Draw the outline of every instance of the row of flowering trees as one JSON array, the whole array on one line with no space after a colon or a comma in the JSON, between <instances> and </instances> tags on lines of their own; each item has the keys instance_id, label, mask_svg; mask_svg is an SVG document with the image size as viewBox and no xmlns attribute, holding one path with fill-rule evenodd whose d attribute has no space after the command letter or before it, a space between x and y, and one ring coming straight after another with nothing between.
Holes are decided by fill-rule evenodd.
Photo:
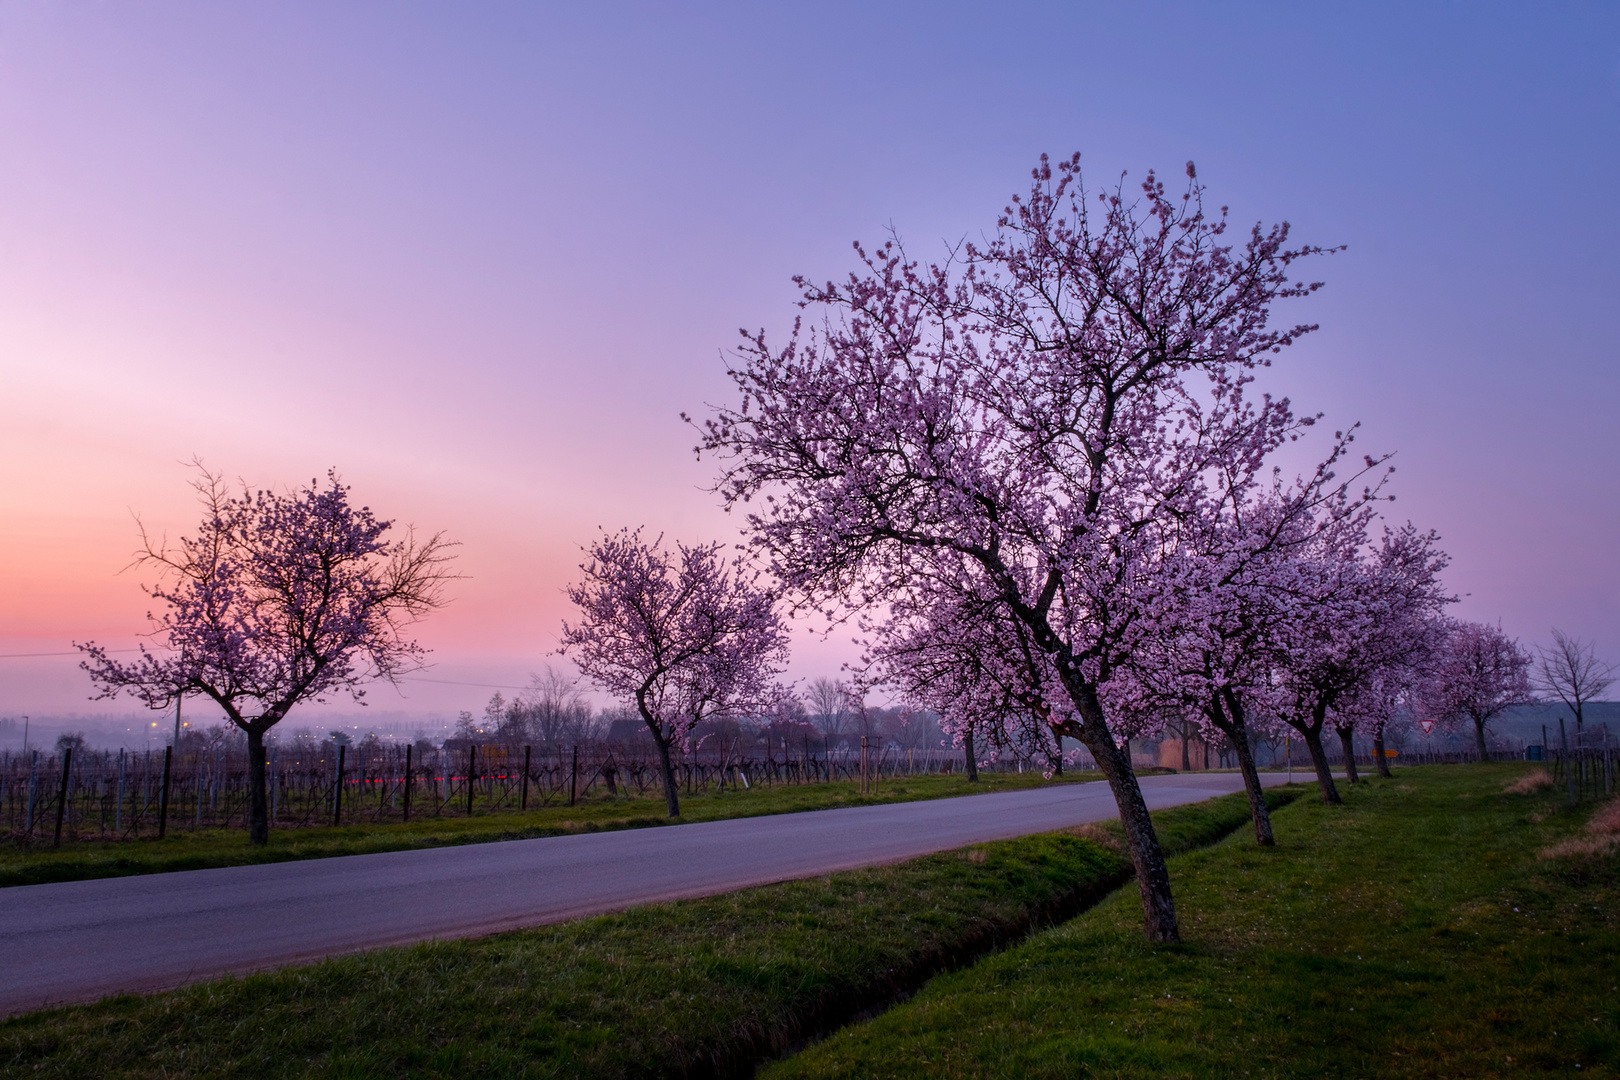
<instances>
[{"instance_id":1,"label":"row of flowering trees","mask_svg":"<svg viewBox=\"0 0 1620 1080\"><path fill-rule=\"evenodd\" d=\"M1269 465L1274 453L1313 426L1285 401L1251 393L1256 371L1314 327L1272 324L1272 307L1320 288L1293 273L1325 249L1291 245L1286 223L1229 240L1225 211L1210 215L1192 165L1180 194L1150 173L1138 192L1086 190L1078 155L1054 165L1043 158L1027 196L1013 198L983 242L965 242L939 264L914 261L895 239L872 251L856 246L859 267L842 282L800 282L807 311L781 346L746 333L732 373L741 399L706 421L701 448L721 461L720 496L745 512L750 540L785 587L812 605L864 612L871 665L965 729L1012 710L1086 745L1113 790L1136 872L1149 938L1176 941L1180 933L1164 859L1125 744L1150 731L1168 701L1220 696L1223 724L1240 723L1247 670L1280 634L1315 658L1272 686L1280 711L1318 748L1323 722L1365 659L1358 634L1396 605L1430 604L1442 559L1429 536L1402 529L1369 555L1364 539L1380 483L1373 458L1339 478L1352 436L1342 432L1310 475L1289 481ZM1291 604L1332 604L1342 623L1278 618ZM1421 596L1398 600L1377 588L1380 573L1417 579Z\"/></svg>"},{"instance_id":2,"label":"row of flowering trees","mask_svg":"<svg viewBox=\"0 0 1620 1080\"><path fill-rule=\"evenodd\" d=\"M1253 387L1257 372L1315 326L1273 322L1273 308L1319 289L1295 271L1329 249L1291 244L1286 223L1229 238L1225 208L1211 214L1192 164L1178 193L1150 172L1138 191L1086 189L1078 155L1054 164L1043 157L1028 194L1012 199L985 240L964 242L936 264L913 260L896 238L871 251L856 244L857 269L841 282L800 281L803 314L782 344L746 331L731 372L739 397L703 423L700 451L719 459L719 496L746 516L748 541L788 593L831 618L855 611L865 632L867 670L938 713L962 741L999 726L1038 746L1071 736L1090 751L1117 798L1151 939L1173 941L1180 935L1165 862L1129 757L1128 741L1190 717L1237 750L1261 844L1272 838L1250 745L1254 724L1283 725L1305 739L1326 801L1340 801L1322 739L1337 734L1354 782L1353 734L1369 730L1380 753L1383 725L1421 691L1452 715L1467 712L1465 678L1442 678L1434 665L1500 633L1446 621L1438 537L1408 524L1376 530L1387 461L1350 455L1353 431L1336 432L1317 467L1290 478L1273 461L1317 422ZM1493 704L1518 695L1523 665L1515 658L1485 695Z\"/></svg>"},{"instance_id":3,"label":"row of flowering trees","mask_svg":"<svg viewBox=\"0 0 1620 1080\"><path fill-rule=\"evenodd\" d=\"M1254 388L1256 373L1315 326L1273 323L1273 308L1319 289L1295 271L1329 249L1291 244L1286 223L1231 238L1225 210L1209 213L1192 164L1178 193L1150 172L1138 191L1086 189L1077 156L1038 167L983 241L962 243L937 265L912 260L897 240L856 252L858 267L841 283L800 280L802 315L781 345L746 332L731 371L738 397L701 423L699 452L718 460L717 495L746 520L744 549L668 544L631 529L604 534L587 547L561 649L593 684L634 708L659 750L669 814L680 813L671 755L706 718L788 711L786 603L863 629L862 686L882 681L939 716L972 756L975 731L1043 748L1078 739L1098 764L1118 803L1151 939L1180 937L1166 865L1128 751L1128 741L1192 719L1237 751L1261 844L1272 839L1250 746L1258 728L1287 728L1307 742L1326 800L1339 800L1322 741L1338 736L1354 781L1353 733L1369 731L1377 747L1394 711L1422 699L1483 728L1523 684L1523 654L1497 630L1447 621L1438 538L1411 525L1378 528L1386 460L1352 455L1353 429L1333 434L1317 466L1291 478L1273 464L1278 451L1306 436L1318 420ZM148 543L142 556L169 573L156 626L170 652L124 665L91 645L87 667L105 693L131 688L157 708L188 692L208 695L246 733L262 792L263 735L296 701L400 674L420 657L402 629L437 604L449 572L443 539L386 541L389 524L352 505L338 480L286 495L231 492L204 473L205 526L176 551ZM263 794L254 795L252 834L264 842ZM569 722L562 697L553 711L532 722Z\"/></svg>"}]
</instances>

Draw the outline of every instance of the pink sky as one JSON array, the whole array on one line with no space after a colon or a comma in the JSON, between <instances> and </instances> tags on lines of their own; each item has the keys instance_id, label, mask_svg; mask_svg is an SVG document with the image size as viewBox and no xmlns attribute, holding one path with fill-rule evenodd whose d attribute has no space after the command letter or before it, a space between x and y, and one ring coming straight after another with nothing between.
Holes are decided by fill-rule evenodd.
<instances>
[{"instance_id":1,"label":"pink sky","mask_svg":"<svg viewBox=\"0 0 1620 1080\"><path fill-rule=\"evenodd\" d=\"M689 540L732 537L679 417L727 394L722 355L739 326L780 326L793 316L791 274L836 275L849 267L848 242L895 224L919 251L986 226L1041 151L1083 150L1097 178L1191 159L1237 220L1290 218L1300 239L1351 245L1322 269L1330 288L1302 314L1325 325L1275 376L1303 408L1365 423L1367 450L1399 450L1398 512L1444 533L1464 616L1497 619L1529 641L1560 625L1620 660L1617 382L1616 226L1602 190L1620 147L1620 18L1600 4L1544 11L1368 8L1356 16L1237 10L1216 21L1199 7L1009 9L1000 21L977 8L828 8L794 14L628 5L563 16L522 5L488 7L161 4L0 8L0 607L0 654L58 651L73 639L129 643L144 624L132 513L175 535L195 522L183 461L195 456L254 485L295 485L334 466L379 513L462 541L456 601L421 629L446 681L521 684L555 646L564 584L595 528L642 524ZM0 659L0 716L95 711L71 659ZM488 689L415 682L404 700L381 690L378 707L440 713L481 706ZM835 674L844 646L805 642L795 674ZM1033 37L1002 32L1026 19L1044 29Z\"/></svg>"}]
</instances>

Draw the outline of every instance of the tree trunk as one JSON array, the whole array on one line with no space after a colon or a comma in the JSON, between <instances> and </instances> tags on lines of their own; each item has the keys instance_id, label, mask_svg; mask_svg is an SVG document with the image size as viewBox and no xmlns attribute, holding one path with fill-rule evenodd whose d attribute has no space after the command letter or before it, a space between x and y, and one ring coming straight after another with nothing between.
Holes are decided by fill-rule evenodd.
<instances>
[{"instance_id":1,"label":"tree trunk","mask_svg":"<svg viewBox=\"0 0 1620 1080\"><path fill-rule=\"evenodd\" d=\"M261 846L268 844L269 826L266 755L263 731L249 727L246 731L248 746L249 780L249 833L250 845Z\"/></svg>"},{"instance_id":2,"label":"tree trunk","mask_svg":"<svg viewBox=\"0 0 1620 1080\"><path fill-rule=\"evenodd\" d=\"M1250 806L1256 841L1261 846L1274 846L1275 842L1263 789L1245 731L1239 727L1236 733L1228 732L1228 737L1235 750Z\"/></svg>"},{"instance_id":3,"label":"tree trunk","mask_svg":"<svg viewBox=\"0 0 1620 1080\"><path fill-rule=\"evenodd\" d=\"M1387 779L1391 777L1391 772L1388 764L1384 739L1384 727L1380 725L1374 729L1373 742L1373 749L1375 765L1380 776Z\"/></svg>"},{"instance_id":4,"label":"tree trunk","mask_svg":"<svg viewBox=\"0 0 1620 1080\"><path fill-rule=\"evenodd\" d=\"M1104 730L1101 737L1082 738L1097 761L1115 797L1139 887L1144 917L1144 932L1150 941L1171 943L1180 941L1178 921L1164 858L1151 818L1129 758L1128 750L1121 750ZM1085 730L1090 731L1095 725L1087 725Z\"/></svg>"},{"instance_id":5,"label":"tree trunk","mask_svg":"<svg viewBox=\"0 0 1620 1080\"><path fill-rule=\"evenodd\" d=\"M967 778L968 782L977 782L978 774L974 748L972 727L968 726L964 733L964 744Z\"/></svg>"},{"instance_id":6,"label":"tree trunk","mask_svg":"<svg viewBox=\"0 0 1620 1080\"><path fill-rule=\"evenodd\" d=\"M1488 751L1485 736L1485 720L1475 717L1475 722L1477 747L1482 764L1489 762Z\"/></svg>"},{"instance_id":7,"label":"tree trunk","mask_svg":"<svg viewBox=\"0 0 1620 1080\"><path fill-rule=\"evenodd\" d=\"M1355 761L1354 738L1354 728L1336 727L1337 732L1340 739L1344 757L1347 780L1350 784L1359 783L1359 775Z\"/></svg>"},{"instance_id":8,"label":"tree trunk","mask_svg":"<svg viewBox=\"0 0 1620 1080\"><path fill-rule=\"evenodd\" d=\"M1221 696L1214 696L1206 713L1234 748L1250 806L1256 841L1261 846L1274 846L1275 842L1263 791L1248 736L1245 715L1241 700L1234 691L1227 689Z\"/></svg>"},{"instance_id":9,"label":"tree trunk","mask_svg":"<svg viewBox=\"0 0 1620 1080\"><path fill-rule=\"evenodd\" d=\"M668 817L675 818L679 816L678 786L674 772L670 752L669 741L662 737L662 732L654 731L654 738L659 752L665 792Z\"/></svg>"},{"instance_id":10,"label":"tree trunk","mask_svg":"<svg viewBox=\"0 0 1620 1080\"><path fill-rule=\"evenodd\" d=\"M1320 736L1321 726L1297 727L1307 744L1318 779L1322 798L1325 803L1337 805L1343 804L1330 770Z\"/></svg>"}]
</instances>

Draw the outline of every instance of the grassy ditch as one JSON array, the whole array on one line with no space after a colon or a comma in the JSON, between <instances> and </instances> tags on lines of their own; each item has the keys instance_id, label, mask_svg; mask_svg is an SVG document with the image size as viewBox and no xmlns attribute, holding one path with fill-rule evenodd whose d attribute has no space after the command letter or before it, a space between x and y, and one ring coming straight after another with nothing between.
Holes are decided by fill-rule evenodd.
<instances>
[{"instance_id":1,"label":"grassy ditch","mask_svg":"<svg viewBox=\"0 0 1620 1080\"><path fill-rule=\"evenodd\" d=\"M1276 815L1278 848L1261 851L1242 836L1174 860L1172 874L1187 944L1155 948L1143 942L1135 899L1125 889L1091 911L970 968L935 979L909 1002L764 1070L771 1080L813 1077L1381 1077L1614 1076L1620 1072L1620 807L1567 809L1561 789L1525 781L1525 765L1399 769L1394 780L1342 787L1348 805L1335 809L1304 798Z\"/></svg>"},{"instance_id":2,"label":"grassy ditch","mask_svg":"<svg viewBox=\"0 0 1620 1080\"><path fill-rule=\"evenodd\" d=\"M931 975L966 963L1095 902L1128 878L1126 862L1108 846L1111 830L1095 825L1081 835L1051 834L983 845L902 863L490 937L369 952L301 968L32 1014L0 1022L0 1074L36 1077L359 1077L363 1076L606 1077L750 1075L757 1063L910 993ZM1172 849L1207 842L1248 822L1243 798L1235 796L1155 814Z\"/></svg>"},{"instance_id":3,"label":"grassy ditch","mask_svg":"<svg viewBox=\"0 0 1620 1080\"><path fill-rule=\"evenodd\" d=\"M667 819L663 797L595 797L572 806L561 805L527 811L502 810L465 817L422 816L408 823L371 823L273 830L267 847L250 847L244 829L179 831L163 839L141 838L118 841L78 841L53 851L47 844L0 844L0 887L327 857L786 813L979 794L1098 779L1095 773L1048 780L1034 773L983 773L976 784L954 775L921 775L883 780L876 795L861 796L855 783L756 786L751 789L700 792L681 796L682 817Z\"/></svg>"}]
</instances>

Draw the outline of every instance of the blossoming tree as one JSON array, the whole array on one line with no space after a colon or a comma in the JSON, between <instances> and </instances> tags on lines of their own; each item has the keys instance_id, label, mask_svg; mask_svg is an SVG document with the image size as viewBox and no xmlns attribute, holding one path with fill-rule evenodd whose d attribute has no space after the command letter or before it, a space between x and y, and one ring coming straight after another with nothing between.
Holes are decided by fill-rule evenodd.
<instances>
[{"instance_id":1,"label":"blossoming tree","mask_svg":"<svg viewBox=\"0 0 1620 1080\"><path fill-rule=\"evenodd\" d=\"M206 513L196 533L171 549L143 531L138 564L156 568L163 579L147 592L167 610L151 617L161 653L145 649L133 664L115 660L94 643L79 646L88 656L82 665L105 698L127 690L153 708L166 708L180 695L201 694L212 700L247 737L249 765L249 836L254 845L269 842L265 735L299 703L345 692L363 704L365 682L394 679L419 667L425 651L405 634L408 626L444 603L443 586L451 578L449 544L439 533L421 542L411 533L391 543L386 537L393 524L351 504L348 487L329 471L326 484L285 493L243 490L234 496L221 477L203 470L195 485Z\"/></svg>"},{"instance_id":2,"label":"blossoming tree","mask_svg":"<svg viewBox=\"0 0 1620 1080\"><path fill-rule=\"evenodd\" d=\"M1449 726L1469 722L1474 731L1481 761L1489 760L1486 733L1488 724L1510 705L1530 700L1532 693L1529 676L1531 657L1520 645L1497 626L1474 622L1447 620L1430 677L1423 686L1423 702L1428 713Z\"/></svg>"},{"instance_id":3,"label":"blossoming tree","mask_svg":"<svg viewBox=\"0 0 1620 1080\"><path fill-rule=\"evenodd\" d=\"M1322 733L1331 719L1344 747L1348 769L1354 769L1352 736L1361 713L1349 707L1355 698L1393 667L1404 662L1449 601L1438 576L1448 561L1433 532L1421 532L1409 524L1385 531L1381 542L1371 546L1357 526L1325 531L1320 542L1298 560L1291 618L1278 628L1273 665L1278 716L1304 738L1317 774L1322 798L1329 803L1341 802L1322 742Z\"/></svg>"},{"instance_id":4,"label":"blossoming tree","mask_svg":"<svg viewBox=\"0 0 1620 1080\"><path fill-rule=\"evenodd\" d=\"M572 658L584 676L600 689L634 705L658 747L669 817L679 816L679 791L671 754L672 747L687 744L694 727L705 719L750 710L766 711L781 691L771 681L786 664L788 636L772 595L739 559L725 560L719 543L666 550L661 539L646 543L638 530L624 530L599 538L587 551L582 580L568 587L567 594L580 611L578 621L564 624L561 651Z\"/></svg>"},{"instance_id":5,"label":"blossoming tree","mask_svg":"<svg viewBox=\"0 0 1620 1080\"><path fill-rule=\"evenodd\" d=\"M1138 193L1085 191L1078 155L1054 166L1043 159L1027 197L1015 197L983 244L965 243L941 264L923 266L893 240L872 253L856 246L860 267L846 282L803 286L803 304L825 316L815 327L799 324L783 347L746 333L733 374L742 401L708 421L703 446L724 462L719 488L729 506L749 505L750 534L785 585L830 608L908 605L920 616L930 588L987 599L1033 643L1057 700L1039 702L1055 728L1087 746L1115 794L1138 879L1148 937L1175 941L1180 935L1163 856L1124 744L1141 718L1108 709L1106 687L1136 641L1153 636L1174 599L1164 575L1179 525L1209 478L1228 468L1251 469L1298 427L1285 402L1245 398L1249 373L1313 327L1271 327L1271 305L1317 288L1289 277L1294 262L1321 249L1289 246L1287 225L1253 229L1240 245L1227 240L1225 214L1207 215L1192 167L1180 196L1150 173Z\"/></svg>"}]
</instances>

